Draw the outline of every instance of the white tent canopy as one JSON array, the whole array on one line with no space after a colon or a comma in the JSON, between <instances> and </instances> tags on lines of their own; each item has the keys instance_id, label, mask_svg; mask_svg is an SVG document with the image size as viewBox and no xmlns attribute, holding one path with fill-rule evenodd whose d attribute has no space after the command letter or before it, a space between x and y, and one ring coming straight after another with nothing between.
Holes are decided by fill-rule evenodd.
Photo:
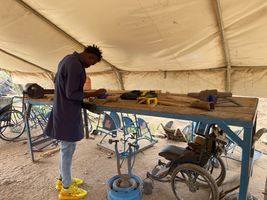
<instances>
[{"instance_id":1,"label":"white tent canopy","mask_svg":"<svg viewBox=\"0 0 267 200\"><path fill-rule=\"evenodd\" d=\"M93 88L104 87L108 89L152 89L180 93L185 93L207 89L216 88L221 91L228 90L237 95L267 97L267 91L264 87L267 83L267 0L261 0L130 0L100 0L96 1L80 0L0 0L0 68L10 72L16 83L37 82L46 87L52 87L53 83L51 74L56 72L58 63L62 57L75 51L81 52L86 45L97 44L102 49L104 60L92 67L87 71L92 81Z\"/></svg>"}]
</instances>

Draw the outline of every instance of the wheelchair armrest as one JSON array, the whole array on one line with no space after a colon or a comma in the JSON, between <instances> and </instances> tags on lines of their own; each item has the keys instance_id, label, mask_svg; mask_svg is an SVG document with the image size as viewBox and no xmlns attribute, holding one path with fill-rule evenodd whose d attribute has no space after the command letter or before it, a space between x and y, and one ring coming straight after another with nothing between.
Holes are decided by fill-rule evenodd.
<instances>
[{"instance_id":1,"label":"wheelchair armrest","mask_svg":"<svg viewBox=\"0 0 267 200\"><path fill-rule=\"evenodd\" d=\"M266 128L262 128L258 130L255 134L253 138L255 142L256 141L259 140L261 136L265 133L267 133L267 129Z\"/></svg>"},{"instance_id":2,"label":"wheelchair armrest","mask_svg":"<svg viewBox=\"0 0 267 200\"><path fill-rule=\"evenodd\" d=\"M203 150L203 145L198 144L194 143L188 143L188 147L187 145L186 149L196 152L200 152L199 153Z\"/></svg>"}]
</instances>

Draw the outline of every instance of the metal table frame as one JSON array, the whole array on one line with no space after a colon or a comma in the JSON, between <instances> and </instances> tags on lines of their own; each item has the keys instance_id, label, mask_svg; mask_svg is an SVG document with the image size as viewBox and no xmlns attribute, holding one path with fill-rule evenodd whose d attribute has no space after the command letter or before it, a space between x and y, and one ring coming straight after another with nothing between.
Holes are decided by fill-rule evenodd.
<instances>
[{"instance_id":1,"label":"metal table frame","mask_svg":"<svg viewBox=\"0 0 267 200\"><path fill-rule=\"evenodd\" d=\"M33 147L35 144L37 145L48 141L48 139L46 138L40 140L35 143L34 143L32 139L30 127L29 122L30 115L32 107L36 105L53 105L53 103L51 100L43 99L28 99L24 101L26 106L25 110L24 117L26 125L26 131L27 135L28 147L31 159L33 162L35 161L34 156ZM87 119L88 120L86 112L88 111L85 109L83 109L84 125L85 132L86 138L89 138L88 123Z\"/></svg>"},{"instance_id":2,"label":"metal table frame","mask_svg":"<svg viewBox=\"0 0 267 200\"><path fill-rule=\"evenodd\" d=\"M227 119L223 119L213 117L197 115L176 114L174 113L161 112L142 110L137 110L121 108L115 108L103 106L97 106L96 111L110 111L135 114L152 116L168 118L177 119L183 120L198 121L211 124L212 123L217 124L237 143L242 149L241 177L240 182L239 196L239 200L245 200L247 196L249 181L251 174L252 169L253 157L255 147L254 146L253 135L255 134L256 126L256 112L253 119L253 120L249 122L240 120ZM230 125L244 127L244 133L243 140L232 131L229 127Z\"/></svg>"},{"instance_id":3,"label":"metal table frame","mask_svg":"<svg viewBox=\"0 0 267 200\"><path fill-rule=\"evenodd\" d=\"M251 174L253 161L254 149L255 149L254 144L253 137L255 133L256 127L256 121L257 117L256 110L253 116L253 119L249 121L245 121L236 119L221 119L219 115L218 117L211 116L192 114L191 115L187 114L163 112L147 110L137 109L133 109L123 108L119 106L115 107L111 107L104 105L97 105L95 110L99 112L104 111L110 111L135 114L151 116L162 117L174 119L186 120L195 121L200 121L206 123L211 123L218 124L242 149L241 177L240 182L239 196L239 200L245 200L247 196L249 181ZM34 157L32 149L32 144L30 131L28 117L32 106L42 104L51 105L52 101L41 99L42 100L34 99L30 99L26 101L27 105L27 108L25 113L26 127L28 138L28 142L29 150L31 157L32 161L34 161ZM230 128L231 125L235 126L239 126L244 128L244 134L242 139L233 132ZM86 132L86 137L88 134Z\"/></svg>"}]
</instances>

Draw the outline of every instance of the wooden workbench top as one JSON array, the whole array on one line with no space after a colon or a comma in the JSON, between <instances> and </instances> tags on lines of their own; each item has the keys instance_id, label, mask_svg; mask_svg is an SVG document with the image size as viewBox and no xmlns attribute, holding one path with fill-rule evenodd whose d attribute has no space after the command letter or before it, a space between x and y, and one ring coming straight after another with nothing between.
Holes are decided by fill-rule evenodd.
<instances>
[{"instance_id":1,"label":"wooden workbench top","mask_svg":"<svg viewBox=\"0 0 267 200\"><path fill-rule=\"evenodd\" d=\"M138 104L137 100L123 100L118 97L118 101L113 101L109 102L105 99L97 99L93 101L97 106L98 110L112 110L120 112L127 112L132 113L132 112L154 116L159 116L166 117L166 115L173 115L173 118L179 118L176 116L181 116L180 120L181 119L185 119L197 117L203 117L227 121L227 124L236 125L242 125L242 126L246 123L253 123L257 112L258 98L236 97L229 97L227 98L233 100L242 106L238 106L232 102L223 100L225 103L220 103L215 105L215 111L207 111L202 109L194 108L189 105L198 99L182 94L178 94L160 93L158 97L159 104L155 106L143 104ZM37 99L28 99L28 102L35 104L52 104L52 98L53 98L50 94L47 98ZM160 105L160 102L167 102L174 105ZM119 96L122 92L111 93L115 96ZM88 98L83 101L88 103ZM222 102L219 98L217 102Z\"/></svg>"},{"instance_id":2,"label":"wooden workbench top","mask_svg":"<svg viewBox=\"0 0 267 200\"><path fill-rule=\"evenodd\" d=\"M242 106L238 106L230 101L225 100L221 103L215 105L215 111L208 111L196 108L193 108L190 106L191 102L196 101L196 98L188 97L187 95L169 94L162 93L158 95L158 101L168 101L174 105L159 105L153 106L144 104L140 104L135 100L126 100L118 99L118 101L112 102L108 102L104 99L98 99L94 102L97 106L108 109L109 108L122 111L128 110L137 111L147 111L155 113L167 113L176 115L187 116L203 116L208 117L225 120L225 119L230 120L243 122L254 122L257 110L258 100L257 98L231 97L227 98L233 100ZM220 102L220 99L217 100Z\"/></svg>"}]
</instances>

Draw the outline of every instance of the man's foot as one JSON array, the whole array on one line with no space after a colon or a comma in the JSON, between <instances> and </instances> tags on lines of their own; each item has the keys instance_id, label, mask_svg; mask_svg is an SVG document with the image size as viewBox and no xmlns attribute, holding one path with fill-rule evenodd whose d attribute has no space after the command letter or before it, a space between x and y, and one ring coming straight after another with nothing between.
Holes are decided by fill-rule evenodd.
<instances>
[{"instance_id":1,"label":"man's foot","mask_svg":"<svg viewBox=\"0 0 267 200\"><path fill-rule=\"evenodd\" d=\"M81 185L82 183L83 185L83 180L78 178L73 178L72 181L72 185L77 186ZM62 181L59 179L58 178L56 185L56 189L57 191L61 191L61 190L63 186Z\"/></svg>"},{"instance_id":2,"label":"man's foot","mask_svg":"<svg viewBox=\"0 0 267 200\"><path fill-rule=\"evenodd\" d=\"M71 200L80 199L86 196L87 195L87 191L77 187L78 186L71 185L70 187L66 189L63 186L60 192L58 198L59 196L59 200Z\"/></svg>"}]
</instances>

